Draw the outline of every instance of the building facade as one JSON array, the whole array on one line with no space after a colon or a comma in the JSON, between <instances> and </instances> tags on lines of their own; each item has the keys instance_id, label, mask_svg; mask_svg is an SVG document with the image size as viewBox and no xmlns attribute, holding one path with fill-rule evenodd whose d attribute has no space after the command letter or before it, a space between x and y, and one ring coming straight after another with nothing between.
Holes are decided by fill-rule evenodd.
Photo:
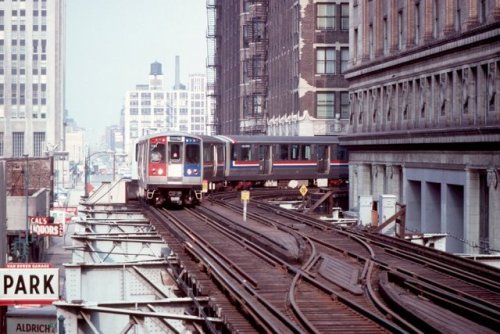
<instances>
[{"instance_id":1,"label":"building facade","mask_svg":"<svg viewBox=\"0 0 500 334\"><path fill-rule=\"evenodd\" d=\"M0 156L9 157L20 157L27 153L30 157L39 157L55 149L60 151L64 150L64 132L63 128L64 108L64 22L65 0L28 0L12 1L0 1Z\"/></svg>"},{"instance_id":2,"label":"building facade","mask_svg":"<svg viewBox=\"0 0 500 334\"><path fill-rule=\"evenodd\" d=\"M123 130L124 152L127 156L127 161L133 161L135 153L135 144L138 138L149 133L163 131L177 131L195 134L207 134L207 109L206 74L189 74L187 87L177 82L171 91L164 88L164 80L160 64L156 62L151 65L148 85L137 85L135 90L127 91L125 98L125 104L123 114Z\"/></svg>"},{"instance_id":3,"label":"building facade","mask_svg":"<svg viewBox=\"0 0 500 334\"><path fill-rule=\"evenodd\" d=\"M300 0L271 1L267 0L209 0L207 4L209 48L213 53L213 58L209 53L209 69L214 72L215 82L214 89L215 105L215 125L218 133L225 134L313 135L322 135L342 132L348 122L349 114L347 82L342 74L347 68L349 53L348 45L349 1L332 0L328 1Z\"/></svg>"},{"instance_id":4,"label":"building facade","mask_svg":"<svg viewBox=\"0 0 500 334\"><path fill-rule=\"evenodd\" d=\"M357 208L361 195L371 195L376 201L380 194L395 194L399 203L406 204L406 227L417 232L447 234L447 250L452 252L483 253L500 251L500 135L500 17L500 0L458 0L388 0L382 1L360 0L350 2L350 65L346 75L350 85L350 105L349 134L340 139L350 150L350 207Z\"/></svg>"}]
</instances>

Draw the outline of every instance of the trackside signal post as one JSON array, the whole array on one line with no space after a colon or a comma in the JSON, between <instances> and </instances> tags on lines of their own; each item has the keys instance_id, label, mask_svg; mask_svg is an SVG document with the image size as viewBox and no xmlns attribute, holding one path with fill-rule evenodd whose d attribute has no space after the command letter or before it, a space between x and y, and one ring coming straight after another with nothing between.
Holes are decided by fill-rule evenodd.
<instances>
[{"instance_id":1,"label":"trackside signal post","mask_svg":"<svg viewBox=\"0 0 500 334\"><path fill-rule=\"evenodd\" d=\"M250 192L248 191L242 191L241 194L241 199L243 203L243 221L246 222L247 210L247 205L249 201L250 197Z\"/></svg>"}]
</instances>

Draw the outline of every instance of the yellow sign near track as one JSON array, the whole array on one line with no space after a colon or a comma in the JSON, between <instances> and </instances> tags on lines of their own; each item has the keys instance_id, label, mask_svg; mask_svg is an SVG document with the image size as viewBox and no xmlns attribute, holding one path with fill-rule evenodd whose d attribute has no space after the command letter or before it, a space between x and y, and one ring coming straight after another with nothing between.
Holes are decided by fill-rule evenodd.
<instances>
[{"instance_id":1,"label":"yellow sign near track","mask_svg":"<svg viewBox=\"0 0 500 334\"><path fill-rule=\"evenodd\" d=\"M303 197L307 194L308 190L307 186L303 185L299 188L299 191Z\"/></svg>"},{"instance_id":2,"label":"yellow sign near track","mask_svg":"<svg viewBox=\"0 0 500 334\"><path fill-rule=\"evenodd\" d=\"M241 200L244 201L248 201L250 198L250 191L242 191L241 194Z\"/></svg>"}]
</instances>

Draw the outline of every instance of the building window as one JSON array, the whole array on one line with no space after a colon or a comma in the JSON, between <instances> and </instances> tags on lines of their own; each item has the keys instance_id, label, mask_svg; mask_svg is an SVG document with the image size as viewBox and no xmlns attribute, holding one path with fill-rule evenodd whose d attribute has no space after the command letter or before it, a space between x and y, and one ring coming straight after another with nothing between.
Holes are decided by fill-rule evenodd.
<instances>
[{"instance_id":1,"label":"building window","mask_svg":"<svg viewBox=\"0 0 500 334\"><path fill-rule=\"evenodd\" d=\"M479 22L482 24L486 22L486 0L480 0L479 7Z\"/></svg>"},{"instance_id":2,"label":"building window","mask_svg":"<svg viewBox=\"0 0 500 334\"><path fill-rule=\"evenodd\" d=\"M22 157L25 152L24 151L24 132L13 132L12 135L12 139L13 139L12 143L13 147L12 146L13 157Z\"/></svg>"},{"instance_id":3,"label":"building window","mask_svg":"<svg viewBox=\"0 0 500 334\"><path fill-rule=\"evenodd\" d=\"M254 115L263 113L262 112L263 98L263 96L254 96L253 101L253 113Z\"/></svg>"},{"instance_id":4,"label":"building window","mask_svg":"<svg viewBox=\"0 0 500 334\"><path fill-rule=\"evenodd\" d=\"M318 4L317 7L316 25L317 29L319 29L330 30L335 29L335 4Z\"/></svg>"},{"instance_id":5,"label":"building window","mask_svg":"<svg viewBox=\"0 0 500 334\"><path fill-rule=\"evenodd\" d=\"M404 45L403 32L403 13L404 12L400 11L398 13L398 46L399 50L402 50Z\"/></svg>"},{"instance_id":6,"label":"building window","mask_svg":"<svg viewBox=\"0 0 500 334\"><path fill-rule=\"evenodd\" d=\"M349 119L349 96L348 92L341 92L340 95L340 104L341 102L340 108L341 110L340 115L340 119L345 119L343 120Z\"/></svg>"},{"instance_id":7,"label":"building window","mask_svg":"<svg viewBox=\"0 0 500 334\"><path fill-rule=\"evenodd\" d=\"M350 30L349 29L349 5L347 4L341 4L341 30L346 31Z\"/></svg>"},{"instance_id":8,"label":"building window","mask_svg":"<svg viewBox=\"0 0 500 334\"><path fill-rule=\"evenodd\" d=\"M33 135L33 141L34 145L33 150L34 148L34 153L33 153L35 157L39 157L42 156L44 147L45 145L45 132L34 132Z\"/></svg>"},{"instance_id":9,"label":"building window","mask_svg":"<svg viewBox=\"0 0 500 334\"><path fill-rule=\"evenodd\" d=\"M318 48L316 51L316 74L335 74L336 51L335 48Z\"/></svg>"},{"instance_id":10,"label":"building window","mask_svg":"<svg viewBox=\"0 0 500 334\"><path fill-rule=\"evenodd\" d=\"M438 38L439 30L439 5L438 0L434 0L433 3L433 21L432 32L433 38L437 39Z\"/></svg>"},{"instance_id":11,"label":"building window","mask_svg":"<svg viewBox=\"0 0 500 334\"><path fill-rule=\"evenodd\" d=\"M358 29L354 29L353 53L353 57L355 61L357 61L359 46L359 38Z\"/></svg>"},{"instance_id":12,"label":"building window","mask_svg":"<svg viewBox=\"0 0 500 334\"><path fill-rule=\"evenodd\" d=\"M421 19L420 10L420 3L418 2L416 3L415 4L415 44L418 45L420 41L421 31L420 32L421 26L420 17Z\"/></svg>"},{"instance_id":13,"label":"building window","mask_svg":"<svg viewBox=\"0 0 500 334\"><path fill-rule=\"evenodd\" d=\"M383 20L383 54L386 55L388 54L389 45L389 41L388 40L389 38L388 33L389 35L388 28L388 21L387 17L384 17Z\"/></svg>"},{"instance_id":14,"label":"building window","mask_svg":"<svg viewBox=\"0 0 500 334\"><path fill-rule=\"evenodd\" d=\"M373 24L369 24L369 29L368 34L369 32L368 39L368 46L369 56L372 60L374 57L374 31Z\"/></svg>"},{"instance_id":15,"label":"building window","mask_svg":"<svg viewBox=\"0 0 500 334\"><path fill-rule=\"evenodd\" d=\"M456 32L460 32L461 30L461 7L460 0L456 0L455 5L456 10L455 21L455 30Z\"/></svg>"},{"instance_id":16,"label":"building window","mask_svg":"<svg viewBox=\"0 0 500 334\"><path fill-rule=\"evenodd\" d=\"M349 56L349 48L345 47L344 47L340 49L340 53L341 61L340 63L341 67L341 73L345 72L348 68Z\"/></svg>"},{"instance_id":17,"label":"building window","mask_svg":"<svg viewBox=\"0 0 500 334\"><path fill-rule=\"evenodd\" d=\"M316 116L317 118L326 119L330 119L334 117L334 111L335 107L334 98L334 94L335 93L332 92L328 93L317 93L316 97L316 111L317 109Z\"/></svg>"}]
</instances>

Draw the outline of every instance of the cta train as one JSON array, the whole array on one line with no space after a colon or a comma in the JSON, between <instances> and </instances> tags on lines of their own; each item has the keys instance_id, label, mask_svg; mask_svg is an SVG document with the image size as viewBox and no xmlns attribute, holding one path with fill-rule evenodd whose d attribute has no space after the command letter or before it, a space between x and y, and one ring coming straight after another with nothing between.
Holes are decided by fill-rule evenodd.
<instances>
[{"instance_id":1,"label":"cta train","mask_svg":"<svg viewBox=\"0 0 500 334\"><path fill-rule=\"evenodd\" d=\"M168 203L176 203L181 205L194 204L201 200L202 191L216 190L228 187L238 189L263 185L272 186L305 183L324 187L341 184L348 179L348 162L347 151L339 145L337 136L235 136L200 136L173 132L151 134L140 139L136 146L136 158L138 169L140 196L148 201L157 205Z\"/></svg>"}]
</instances>

